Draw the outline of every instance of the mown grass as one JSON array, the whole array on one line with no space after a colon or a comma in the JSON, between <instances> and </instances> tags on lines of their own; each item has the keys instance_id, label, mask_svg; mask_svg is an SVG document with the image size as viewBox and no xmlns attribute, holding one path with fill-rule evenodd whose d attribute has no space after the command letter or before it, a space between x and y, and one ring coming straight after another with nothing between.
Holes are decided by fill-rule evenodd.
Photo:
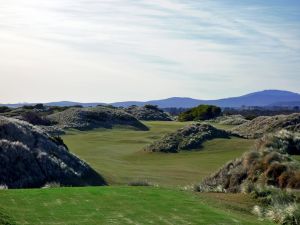
<instances>
[{"instance_id":1,"label":"mown grass","mask_svg":"<svg viewBox=\"0 0 300 225\"><path fill-rule=\"evenodd\" d=\"M150 129L150 131L136 131L124 128L106 129L100 129L82 132L73 130L68 132L68 134L63 136L65 143L69 146L70 150L90 164L95 169L106 178L110 184L125 184L136 181L144 180L161 185L168 186L178 186L193 184L199 182L203 178L216 170L228 161L239 156L244 152L248 150L254 141L239 138L223 139L217 139L206 142L201 150L190 152L184 152L176 154L156 153L149 153L142 151L143 147L165 134L173 131L187 124L178 122L144 122ZM229 128L227 126L221 128Z\"/></svg>"},{"instance_id":2,"label":"mown grass","mask_svg":"<svg viewBox=\"0 0 300 225\"><path fill-rule=\"evenodd\" d=\"M65 188L43 189L19 190L10 190L0 191L0 203L18 224L43 225L45 224L50 225L95 225L104 224L102 225L120 224L124 225L129 224L159 224L163 225L202 224L246 224L267 224L269 223L259 221L253 216L249 214L237 213L225 207L211 205L207 206L207 197L194 193L172 189L149 187L87 187L83 188Z\"/></svg>"},{"instance_id":3,"label":"mown grass","mask_svg":"<svg viewBox=\"0 0 300 225\"><path fill-rule=\"evenodd\" d=\"M4 210L7 220L15 221L19 224L42 225L52 225L56 224L63 225L133 224L181 224L216 224L268 224L268 222L258 221L256 217L250 214L251 208L255 203L246 195L196 193L189 191L181 191L175 187L198 183L204 177L212 173L226 162L239 156L249 149L253 141L239 138L223 139L217 139L204 143L203 148L192 152L184 152L176 154L148 153L142 150L144 146L166 134L186 125L188 123L170 122L144 122L150 127L150 131L137 131L122 127L111 129L100 129L89 131L70 130L63 138L70 150L86 161L112 184L125 184L144 181L160 185L160 187L113 186L107 187L62 188L44 189L18 190L0 190L0 205ZM223 129L228 129L232 126L218 126Z\"/></svg>"}]
</instances>

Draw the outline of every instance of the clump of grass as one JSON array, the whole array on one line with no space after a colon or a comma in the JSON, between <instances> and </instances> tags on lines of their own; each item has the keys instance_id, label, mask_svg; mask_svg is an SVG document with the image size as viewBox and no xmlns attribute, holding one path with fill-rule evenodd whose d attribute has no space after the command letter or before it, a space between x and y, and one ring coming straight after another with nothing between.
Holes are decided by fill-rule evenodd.
<instances>
[{"instance_id":1,"label":"clump of grass","mask_svg":"<svg viewBox=\"0 0 300 225\"><path fill-rule=\"evenodd\" d=\"M300 189L300 163L289 156L296 153L300 150L300 140L298 134L286 131L282 131L276 134L266 136L257 142L254 150L248 152L238 159L232 161L223 166L219 171L204 180L200 185L196 186L196 191L215 192L236 192L251 193L252 196L260 201L261 205L253 207L253 213L260 218L267 218L277 223L283 224L300 225L300 213L299 204L294 194L288 191L289 188L296 189Z\"/></svg>"},{"instance_id":2,"label":"clump of grass","mask_svg":"<svg viewBox=\"0 0 300 225\"><path fill-rule=\"evenodd\" d=\"M128 186L158 186L146 180L138 180L136 181L132 181L128 183Z\"/></svg>"},{"instance_id":3,"label":"clump of grass","mask_svg":"<svg viewBox=\"0 0 300 225\"><path fill-rule=\"evenodd\" d=\"M60 183L58 182L50 182L46 183L43 187L44 188L57 188L61 187Z\"/></svg>"},{"instance_id":4,"label":"clump of grass","mask_svg":"<svg viewBox=\"0 0 300 225\"><path fill-rule=\"evenodd\" d=\"M201 191L208 191L213 192L217 191L230 192L240 192L250 187L244 186L249 182L255 184L276 186L283 189L286 188L300 189L300 163L297 161L292 159L288 153L300 151L300 144L298 142L298 134L286 131L282 131L276 134L266 136L257 142L253 150L246 153L240 158L229 162L222 167L218 172L203 180L203 181L196 190Z\"/></svg>"},{"instance_id":5,"label":"clump of grass","mask_svg":"<svg viewBox=\"0 0 300 225\"><path fill-rule=\"evenodd\" d=\"M256 215L260 218L265 218L271 220L276 223L283 224L296 225L300 224L300 210L298 205L296 196L290 192L281 190L277 188L272 187L268 187L256 187L251 193L252 196L257 199L261 202L261 206L257 205L253 207L252 213Z\"/></svg>"},{"instance_id":6,"label":"clump of grass","mask_svg":"<svg viewBox=\"0 0 300 225\"><path fill-rule=\"evenodd\" d=\"M0 186L0 190L7 190L8 188L8 186L4 184L1 184Z\"/></svg>"}]
</instances>

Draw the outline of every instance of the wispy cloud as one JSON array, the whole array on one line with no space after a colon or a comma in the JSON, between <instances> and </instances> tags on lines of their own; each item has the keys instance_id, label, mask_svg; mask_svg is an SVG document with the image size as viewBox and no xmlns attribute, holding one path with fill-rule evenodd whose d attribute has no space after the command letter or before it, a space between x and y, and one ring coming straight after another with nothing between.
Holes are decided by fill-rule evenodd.
<instances>
[{"instance_id":1,"label":"wispy cloud","mask_svg":"<svg viewBox=\"0 0 300 225\"><path fill-rule=\"evenodd\" d=\"M245 93L249 91L270 88L287 89L299 92L300 52L300 2L293 0L254 1L214 0L203 0L199 1L187 0L156 0L152 1L120 0L10 0L0 5L0 71L1 81L6 84L0 91L1 101L41 101L67 99L85 101L110 101L130 99L147 99L174 96L188 96L200 98L214 98Z\"/></svg>"}]
</instances>

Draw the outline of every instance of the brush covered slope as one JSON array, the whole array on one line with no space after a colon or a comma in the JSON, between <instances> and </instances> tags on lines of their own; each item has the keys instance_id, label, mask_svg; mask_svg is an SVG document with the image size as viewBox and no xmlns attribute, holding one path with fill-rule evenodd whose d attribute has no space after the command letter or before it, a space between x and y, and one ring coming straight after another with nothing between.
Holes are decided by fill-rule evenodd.
<instances>
[{"instance_id":1,"label":"brush covered slope","mask_svg":"<svg viewBox=\"0 0 300 225\"><path fill-rule=\"evenodd\" d=\"M199 191L213 191L236 192L241 192L243 188L249 185L273 186L281 188L285 188L300 189L300 162L292 158L291 155L300 155L300 135L295 133L283 130L275 134L266 135L257 142L253 150L245 153L242 157L229 162L213 175L204 179L202 183L197 187Z\"/></svg>"},{"instance_id":2,"label":"brush covered slope","mask_svg":"<svg viewBox=\"0 0 300 225\"><path fill-rule=\"evenodd\" d=\"M291 131L300 132L300 113L295 113L293 114L288 115L268 116L261 116L243 124L232 129L232 133L247 138L258 138L263 136L264 134L278 131L282 129L290 130Z\"/></svg>"},{"instance_id":3,"label":"brush covered slope","mask_svg":"<svg viewBox=\"0 0 300 225\"><path fill-rule=\"evenodd\" d=\"M226 116L222 116L215 118L217 119L210 120L211 122L218 123L224 125L239 125L243 124L247 122L249 122L250 121L246 119L241 115L224 115Z\"/></svg>"},{"instance_id":4,"label":"brush covered slope","mask_svg":"<svg viewBox=\"0 0 300 225\"><path fill-rule=\"evenodd\" d=\"M148 130L148 128L134 117L121 109L109 107L101 106L93 108L70 108L64 111L47 116L52 121L57 124L58 127L65 128L73 128L81 130L85 130L102 127L107 128L111 128L116 125L121 125L130 126L139 130Z\"/></svg>"},{"instance_id":5,"label":"brush covered slope","mask_svg":"<svg viewBox=\"0 0 300 225\"><path fill-rule=\"evenodd\" d=\"M139 120L152 121L170 121L172 120L170 116L162 110L157 107L158 106L150 105L146 105L142 107L137 106L133 105L125 109L126 112L132 115Z\"/></svg>"},{"instance_id":6,"label":"brush covered slope","mask_svg":"<svg viewBox=\"0 0 300 225\"><path fill-rule=\"evenodd\" d=\"M177 153L182 150L190 150L200 148L203 142L216 138L230 138L227 132L216 128L208 124L195 123L195 124L188 125L172 133L166 135L162 138L160 140L156 141L145 148L146 151L155 152Z\"/></svg>"},{"instance_id":7,"label":"brush covered slope","mask_svg":"<svg viewBox=\"0 0 300 225\"><path fill-rule=\"evenodd\" d=\"M14 118L28 122L34 125L38 125L47 126L53 125L53 123L46 118L46 116L54 112L53 111L52 109L41 104L38 104L34 106L26 106L18 108L9 108L1 107L0 111L0 115L2 116Z\"/></svg>"},{"instance_id":8,"label":"brush covered slope","mask_svg":"<svg viewBox=\"0 0 300 225\"><path fill-rule=\"evenodd\" d=\"M12 188L26 188L41 187L48 183L56 182L61 185L70 186L101 185L105 185L106 181L86 163L69 152L66 146L60 138L50 136L41 129L26 122L11 118L0 116L0 184Z\"/></svg>"}]
</instances>

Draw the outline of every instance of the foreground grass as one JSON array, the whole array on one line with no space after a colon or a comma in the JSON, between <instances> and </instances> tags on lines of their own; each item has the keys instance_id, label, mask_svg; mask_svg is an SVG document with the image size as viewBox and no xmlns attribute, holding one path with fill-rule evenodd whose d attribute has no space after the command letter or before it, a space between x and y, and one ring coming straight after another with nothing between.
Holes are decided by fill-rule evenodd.
<instances>
[{"instance_id":1,"label":"foreground grass","mask_svg":"<svg viewBox=\"0 0 300 225\"><path fill-rule=\"evenodd\" d=\"M239 138L223 139L216 139L205 143L201 151L185 152L176 154L154 153L147 153L142 150L144 146L159 138L165 134L176 130L187 124L178 122L145 122L146 126L150 127L150 131L136 131L128 129L119 128L111 129L100 129L82 132L80 131L69 131L68 134L63 136L65 143L69 146L70 150L90 164L95 169L106 178L110 184L126 184L130 182L145 180L157 184L167 186L180 186L192 184L199 182L203 178L216 170L228 161L239 156L244 152L248 150L254 141Z\"/></svg>"},{"instance_id":2,"label":"foreground grass","mask_svg":"<svg viewBox=\"0 0 300 225\"><path fill-rule=\"evenodd\" d=\"M45 189L17 190L10 190L0 191L0 204L9 215L19 224L41 225L44 224L77 225L86 224L90 225L109 224L170 224L174 225L179 224L239 224L268 224L259 221L248 213L238 212L216 204L210 200L208 196L203 196L199 194L171 189L148 187L86 187L82 188L67 188ZM207 205L207 201L210 201L210 206Z\"/></svg>"}]
</instances>

